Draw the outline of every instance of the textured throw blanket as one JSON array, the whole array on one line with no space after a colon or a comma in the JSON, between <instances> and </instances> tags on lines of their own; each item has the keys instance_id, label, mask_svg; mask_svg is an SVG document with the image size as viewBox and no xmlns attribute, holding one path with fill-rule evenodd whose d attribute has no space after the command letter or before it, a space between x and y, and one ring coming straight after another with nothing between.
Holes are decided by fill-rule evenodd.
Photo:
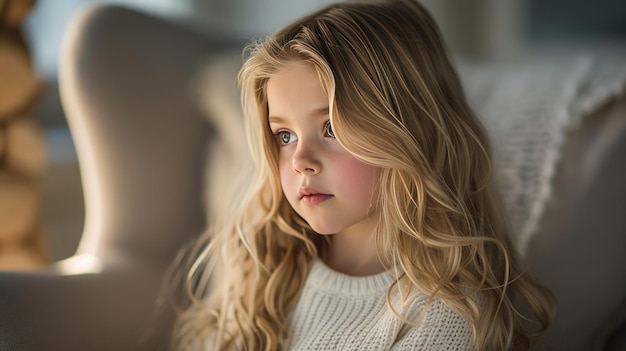
<instances>
[{"instance_id":1,"label":"textured throw blanket","mask_svg":"<svg viewBox=\"0 0 626 351\"><path fill-rule=\"evenodd\" d=\"M458 60L457 67L465 88L468 101L487 129L493 145L495 173L512 227L515 243L522 254L535 231L552 189L552 181L568 131L582 125L584 117L624 92L626 87L626 59L613 54L610 59L599 55L581 55L564 59L544 59L505 66L489 66Z\"/></svg>"}]
</instances>

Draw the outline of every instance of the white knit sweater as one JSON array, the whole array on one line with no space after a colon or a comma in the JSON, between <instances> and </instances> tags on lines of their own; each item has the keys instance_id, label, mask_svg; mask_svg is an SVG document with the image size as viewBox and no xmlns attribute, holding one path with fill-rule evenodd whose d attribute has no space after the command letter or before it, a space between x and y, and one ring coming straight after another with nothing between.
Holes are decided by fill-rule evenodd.
<instances>
[{"instance_id":1,"label":"white knit sweater","mask_svg":"<svg viewBox=\"0 0 626 351\"><path fill-rule=\"evenodd\" d=\"M429 307L424 317L422 324L417 327L406 325L390 311L386 303L386 293L393 280L392 274L386 273L363 277L354 277L342 274L332 270L320 261L315 261L308 277L299 301L289 320L293 334L286 349L293 350L431 350L446 350L450 351L471 350L471 342L472 332L469 323L440 300L435 300ZM425 294L415 294L402 304L397 294L392 294L391 300L397 312L414 320L419 316L427 300Z\"/></svg>"}]
</instances>

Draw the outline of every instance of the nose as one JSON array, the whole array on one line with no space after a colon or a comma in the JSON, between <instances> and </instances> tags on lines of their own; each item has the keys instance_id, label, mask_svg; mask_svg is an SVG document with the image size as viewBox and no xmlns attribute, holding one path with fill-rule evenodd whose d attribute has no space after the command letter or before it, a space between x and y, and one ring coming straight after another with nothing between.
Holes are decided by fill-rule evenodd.
<instances>
[{"instance_id":1,"label":"nose","mask_svg":"<svg viewBox=\"0 0 626 351\"><path fill-rule=\"evenodd\" d=\"M314 146L308 143L302 143L303 140L299 140L297 149L294 155L292 160L293 168L295 173L300 174L314 175L319 173L322 169L322 165L318 157L319 153Z\"/></svg>"}]
</instances>

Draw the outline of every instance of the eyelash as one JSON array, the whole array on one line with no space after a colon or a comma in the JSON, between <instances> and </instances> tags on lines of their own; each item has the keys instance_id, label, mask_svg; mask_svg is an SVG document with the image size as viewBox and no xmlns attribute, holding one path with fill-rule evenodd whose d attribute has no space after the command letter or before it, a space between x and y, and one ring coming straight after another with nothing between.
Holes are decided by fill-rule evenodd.
<instances>
[{"instance_id":1,"label":"eyelash","mask_svg":"<svg viewBox=\"0 0 626 351\"><path fill-rule=\"evenodd\" d=\"M289 145L290 144L298 140L296 135L286 130L280 130L273 134L278 140L279 143L283 146ZM324 137L329 137L335 139L336 137L331 125L330 121L326 121L324 125L323 130ZM287 135L291 135L295 136L295 140L289 140L285 142L283 138L283 137Z\"/></svg>"}]
</instances>

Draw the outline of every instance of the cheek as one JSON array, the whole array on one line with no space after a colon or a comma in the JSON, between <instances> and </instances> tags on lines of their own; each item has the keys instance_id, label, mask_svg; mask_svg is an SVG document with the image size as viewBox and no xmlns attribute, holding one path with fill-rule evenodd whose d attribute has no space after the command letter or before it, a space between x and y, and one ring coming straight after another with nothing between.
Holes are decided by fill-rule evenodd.
<instances>
[{"instance_id":1,"label":"cheek","mask_svg":"<svg viewBox=\"0 0 626 351\"><path fill-rule=\"evenodd\" d=\"M370 204L378 190L380 180L381 168L367 164L359 160L348 154L340 159L337 163L338 179L341 179L341 186L354 197L358 200L366 204Z\"/></svg>"},{"instance_id":2,"label":"cheek","mask_svg":"<svg viewBox=\"0 0 626 351\"><path fill-rule=\"evenodd\" d=\"M291 201L292 196L295 195L296 190L294 190L296 181L292 167L291 159L283 156L279 156L278 164L279 168L280 180L283 192L289 201Z\"/></svg>"}]
</instances>

